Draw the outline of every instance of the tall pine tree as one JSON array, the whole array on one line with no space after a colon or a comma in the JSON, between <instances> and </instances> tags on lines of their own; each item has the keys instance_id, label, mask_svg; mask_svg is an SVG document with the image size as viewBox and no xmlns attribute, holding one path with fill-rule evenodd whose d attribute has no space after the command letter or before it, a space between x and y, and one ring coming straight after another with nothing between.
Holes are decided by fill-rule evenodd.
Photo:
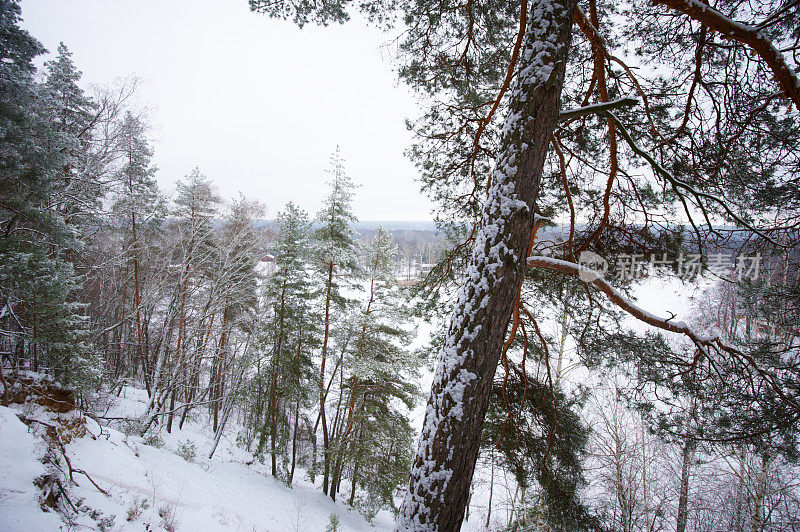
<instances>
[{"instance_id":1,"label":"tall pine tree","mask_svg":"<svg viewBox=\"0 0 800 532\"><path fill-rule=\"evenodd\" d=\"M296 441L301 408L307 407L315 381L312 372L314 368L311 356L311 348L318 345L318 314L314 311L315 296L307 267L311 227L306 213L291 201L278 216L279 238L274 248L275 270L266 283L265 298L271 309L264 333L264 344L270 355L265 377L268 399L259 448L269 445L273 476L281 476L291 484L296 460ZM279 461L283 461L290 467L279 472ZM292 441L290 460L289 445Z\"/></svg>"},{"instance_id":2,"label":"tall pine tree","mask_svg":"<svg viewBox=\"0 0 800 532\"><path fill-rule=\"evenodd\" d=\"M0 232L0 306L3 310L3 344L6 349L27 360L34 370L45 369L64 382L76 387L84 386L97 377L98 365L86 341L87 329L80 305L74 302L74 293L81 286L72 266L64 257L82 246L76 230L68 225L58 207L59 183L69 159L65 149L70 143L70 135L54 126L50 112L55 104L49 91L34 81L33 58L44 52L42 45L19 27L20 9L16 1L3 0L0 4L0 145Z\"/></svg>"},{"instance_id":3,"label":"tall pine tree","mask_svg":"<svg viewBox=\"0 0 800 532\"><path fill-rule=\"evenodd\" d=\"M331 462L330 449L330 436L326 411L326 367L329 353L331 334L330 327L336 310L344 310L349 303L342 290L347 278L358 274L357 244L355 240L355 231L351 224L357 220L352 211L352 198L354 186L344 168L344 163L338 145L331 159L329 187L330 191L316 219L319 225L314 234L314 262L321 279L324 314L319 383L319 392L320 418L322 423L324 472L323 481L323 492L328 494Z\"/></svg>"}]
</instances>

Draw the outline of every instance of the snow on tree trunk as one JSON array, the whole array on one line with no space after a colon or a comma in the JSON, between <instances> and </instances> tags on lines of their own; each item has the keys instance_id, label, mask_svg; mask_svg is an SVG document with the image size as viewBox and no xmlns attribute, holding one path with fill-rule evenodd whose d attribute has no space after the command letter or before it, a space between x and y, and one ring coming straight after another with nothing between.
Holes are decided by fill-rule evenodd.
<instances>
[{"instance_id":1,"label":"snow on tree trunk","mask_svg":"<svg viewBox=\"0 0 800 532\"><path fill-rule=\"evenodd\" d=\"M511 93L491 186L474 246L466 281L460 290L436 371L408 490L396 524L396 530L458 530L465 514L475 463L479 454L481 432L494 376L519 285L524 275L527 248L534 222L533 214L549 140L557 123L566 61L576 0L538 0L531 3L515 88Z\"/></svg>"}]
</instances>

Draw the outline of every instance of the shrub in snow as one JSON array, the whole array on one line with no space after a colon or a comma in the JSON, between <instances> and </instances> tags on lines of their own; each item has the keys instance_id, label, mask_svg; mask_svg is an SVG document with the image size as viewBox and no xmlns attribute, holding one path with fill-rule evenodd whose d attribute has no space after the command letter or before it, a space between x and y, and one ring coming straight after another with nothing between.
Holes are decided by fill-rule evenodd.
<instances>
[{"instance_id":1,"label":"shrub in snow","mask_svg":"<svg viewBox=\"0 0 800 532\"><path fill-rule=\"evenodd\" d=\"M197 450L195 444L189 440L181 442L175 453L186 461L191 462L195 459Z\"/></svg>"},{"instance_id":2,"label":"shrub in snow","mask_svg":"<svg viewBox=\"0 0 800 532\"><path fill-rule=\"evenodd\" d=\"M383 503L377 498L370 495L368 496L359 496L357 497L354 505L358 510L366 519L366 520L371 522L375 518Z\"/></svg>"},{"instance_id":3,"label":"shrub in snow","mask_svg":"<svg viewBox=\"0 0 800 532\"><path fill-rule=\"evenodd\" d=\"M162 437L157 432L153 432L146 435L142 440L144 444L158 448L162 448L165 443Z\"/></svg>"},{"instance_id":4,"label":"shrub in snow","mask_svg":"<svg viewBox=\"0 0 800 532\"><path fill-rule=\"evenodd\" d=\"M118 426L120 431L127 436L125 437L135 434L140 434L143 427L142 421L138 419L125 419L119 420L119 424Z\"/></svg>"},{"instance_id":5,"label":"shrub in snow","mask_svg":"<svg viewBox=\"0 0 800 532\"><path fill-rule=\"evenodd\" d=\"M164 529L168 532L174 532L177 528L177 520L175 514L175 508L170 505L165 505L159 508L159 516L162 520L162 525Z\"/></svg>"},{"instance_id":6,"label":"shrub in snow","mask_svg":"<svg viewBox=\"0 0 800 532\"><path fill-rule=\"evenodd\" d=\"M140 500L138 497L135 497L127 511L126 521L131 522L138 518L144 510L148 509L150 505L146 498Z\"/></svg>"},{"instance_id":7,"label":"shrub in snow","mask_svg":"<svg viewBox=\"0 0 800 532\"><path fill-rule=\"evenodd\" d=\"M107 517L101 518L97 520L98 529L102 532L113 530L114 526L115 516L109 516Z\"/></svg>"},{"instance_id":8,"label":"shrub in snow","mask_svg":"<svg viewBox=\"0 0 800 532\"><path fill-rule=\"evenodd\" d=\"M337 514L329 514L329 522L324 532L339 532L341 523L339 518Z\"/></svg>"}]
</instances>

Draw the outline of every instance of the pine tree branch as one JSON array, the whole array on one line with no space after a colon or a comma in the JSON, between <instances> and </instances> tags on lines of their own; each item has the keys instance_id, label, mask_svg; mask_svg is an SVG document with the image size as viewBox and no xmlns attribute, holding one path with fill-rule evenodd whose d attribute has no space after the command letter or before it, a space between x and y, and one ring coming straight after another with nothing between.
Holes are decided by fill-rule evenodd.
<instances>
[{"instance_id":1,"label":"pine tree branch","mask_svg":"<svg viewBox=\"0 0 800 532\"><path fill-rule=\"evenodd\" d=\"M727 214L735 221L741 225L757 234L777 247L786 248L785 245L780 244L766 234L743 219L732 210L725 200L715 195L700 191L685 182L678 179L664 168L648 153L637 145L629 133L616 116L609 111L604 111L614 119L617 129L621 135L629 145L633 151L645 159L657 173L669 181L677 191L678 188L683 189L691 193L700 204L700 198L704 198L720 205Z\"/></svg>"},{"instance_id":2,"label":"pine tree branch","mask_svg":"<svg viewBox=\"0 0 800 532\"><path fill-rule=\"evenodd\" d=\"M608 296L613 303L626 312L637 319L654 327L667 331L682 334L689 338L701 353L708 356L710 348L721 354L741 359L769 384L779 397L795 411L800 412L800 402L794 397L787 395L783 380L773 371L769 371L760 366L752 356L726 343L717 335L708 336L700 334L683 321L674 321L670 318L664 318L656 316L638 306L620 293L604 279L600 273L591 269L578 264L544 256L530 256L527 260L527 267L537 267L559 272L578 277L582 274L590 276L592 280L587 282ZM699 360L696 356L687 371L692 370Z\"/></svg>"},{"instance_id":3,"label":"pine tree branch","mask_svg":"<svg viewBox=\"0 0 800 532\"><path fill-rule=\"evenodd\" d=\"M639 103L638 97L628 96L613 101L597 103L561 112L559 116L559 121L562 122L572 119L593 114L601 114L614 109L633 106Z\"/></svg>"},{"instance_id":4,"label":"pine tree branch","mask_svg":"<svg viewBox=\"0 0 800 532\"><path fill-rule=\"evenodd\" d=\"M721 33L723 38L734 41L747 46L761 58L772 72L775 79L785 96L791 99L797 109L800 110L800 82L795 73L786 62L783 56L758 28L732 20L707 4L698 0L653 0L655 4L664 6L684 14L694 20L699 22L712 31Z\"/></svg>"},{"instance_id":5,"label":"pine tree branch","mask_svg":"<svg viewBox=\"0 0 800 532\"><path fill-rule=\"evenodd\" d=\"M527 267L537 267L561 272L577 277L582 273L587 274L595 279L588 282L607 295L612 302L637 319L657 328L671 332L683 334L689 338L699 347L705 347L715 344L720 344L719 336L707 336L699 334L682 321L674 321L670 318L664 318L656 316L638 306L624 296L606 281L600 273L575 263L544 256L532 256L527 259Z\"/></svg>"}]
</instances>

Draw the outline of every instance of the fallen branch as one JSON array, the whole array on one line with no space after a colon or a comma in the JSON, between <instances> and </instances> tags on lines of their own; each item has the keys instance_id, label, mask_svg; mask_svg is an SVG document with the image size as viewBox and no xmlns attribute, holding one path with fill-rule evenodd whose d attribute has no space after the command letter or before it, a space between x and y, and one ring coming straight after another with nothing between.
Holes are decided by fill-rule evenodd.
<instances>
[{"instance_id":1,"label":"fallen branch","mask_svg":"<svg viewBox=\"0 0 800 532\"><path fill-rule=\"evenodd\" d=\"M68 467L68 473L70 481L77 486L80 485L73 479L73 473L78 473L82 474L102 493L107 496L110 494L107 491L101 488L90 476L85 470L73 467L67 453L64 445L60 438L57 428L53 425L41 421L36 419L19 416L20 420L27 424L35 422L49 429L47 432L58 445Z\"/></svg>"}]
</instances>

